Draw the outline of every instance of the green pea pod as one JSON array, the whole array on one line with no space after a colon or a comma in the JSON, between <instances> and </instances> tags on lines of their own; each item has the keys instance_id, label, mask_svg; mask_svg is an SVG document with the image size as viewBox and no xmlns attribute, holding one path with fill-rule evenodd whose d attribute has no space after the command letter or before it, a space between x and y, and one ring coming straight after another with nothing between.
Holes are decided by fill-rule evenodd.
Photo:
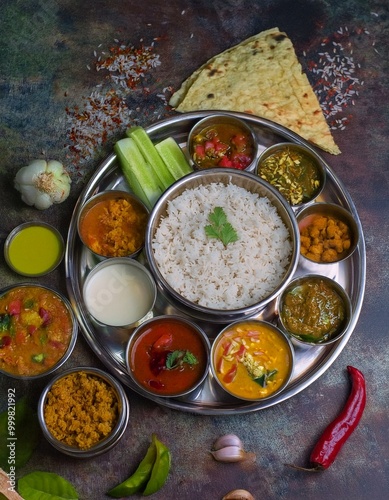
<instances>
[{"instance_id":1,"label":"green pea pod","mask_svg":"<svg viewBox=\"0 0 389 500\"><path fill-rule=\"evenodd\" d=\"M150 495L158 491L165 483L167 479L170 469L171 463L171 454L169 449L160 441L158 439L154 433L152 439L155 445L156 451L156 456L154 464L152 469L151 476L143 492L143 495L146 496Z\"/></svg>"},{"instance_id":2,"label":"green pea pod","mask_svg":"<svg viewBox=\"0 0 389 500\"><path fill-rule=\"evenodd\" d=\"M153 440L148 449L144 458L143 458L135 472L126 480L107 492L108 495L115 498L119 498L131 495L138 492L146 485L150 478L152 473L154 463L155 463L157 452L156 446Z\"/></svg>"}]
</instances>

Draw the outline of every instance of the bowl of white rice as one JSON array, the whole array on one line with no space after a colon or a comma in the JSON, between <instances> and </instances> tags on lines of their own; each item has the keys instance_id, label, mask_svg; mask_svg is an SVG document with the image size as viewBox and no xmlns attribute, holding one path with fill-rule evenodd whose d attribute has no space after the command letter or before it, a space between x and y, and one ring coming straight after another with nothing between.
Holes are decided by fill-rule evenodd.
<instances>
[{"instance_id":1,"label":"bowl of white rice","mask_svg":"<svg viewBox=\"0 0 389 500\"><path fill-rule=\"evenodd\" d=\"M217 323L225 323L256 315L280 294L292 278L297 267L300 250L298 225L291 207L275 188L250 172L219 168L190 173L172 185L159 199L151 212L146 232L145 247L147 261L159 289L170 303L180 311L197 319Z\"/></svg>"}]
</instances>

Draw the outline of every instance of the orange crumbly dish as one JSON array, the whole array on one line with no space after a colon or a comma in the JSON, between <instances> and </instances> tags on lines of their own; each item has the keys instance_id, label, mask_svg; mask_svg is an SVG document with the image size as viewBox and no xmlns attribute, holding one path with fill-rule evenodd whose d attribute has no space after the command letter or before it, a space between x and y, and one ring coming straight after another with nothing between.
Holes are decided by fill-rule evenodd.
<instances>
[{"instance_id":1,"label":"orange crumbly dish","mask_svg":"<svg viewBox=\"0 0 389 500\"><path fill-rule=\"evenodd\" d=\"M118 199L106 200L98 203L88 211L84 219L81 229L84 238L91 250L100 255L111 257L120 257L130 255L137 251L144 244L145 233L148 217L146 210L134 203L130 202L123 198Z\"/></svg>"},{"instance_id":2,"label":"orange crumbly dish","mask_svg":"<svg viewBox=\"0 0 389 500\"><path fill-rule=\"evenodd\" d=\"M349 227L343 222L332 217L327 216L317 215L312 218L308 224L300 230L301 253L306 257L317 262L335 262L343 257L351 247L351 236Z\"/></svg>"},{"instance_id":3,"label":"orange crumbly dish","mask_svg":"<svg viewBox=\"0 0 389 500\"><path fill-rule=\"evenodd\" d=\"M109 435L115 426L118 419L118 399L115 391L108 383L96 376L83 372L79 372L65 376L55 382L48 393L44 413L44 418L49 431L53 437L67 445L85 450L90 448Z\"/></svg>"}]
</instances>

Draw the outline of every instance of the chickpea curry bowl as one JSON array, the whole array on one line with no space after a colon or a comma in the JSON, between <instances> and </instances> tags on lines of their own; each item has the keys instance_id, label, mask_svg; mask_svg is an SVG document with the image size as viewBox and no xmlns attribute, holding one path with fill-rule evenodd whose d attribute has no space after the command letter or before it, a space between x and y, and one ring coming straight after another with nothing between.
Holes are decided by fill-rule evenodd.
<instances>
[{"instance_id":1,"label":"chickpea curry bowl","mask_svg":"<svg viewBox=\"0 0 389 500\"><path fill-rule=\"evenodd\" d=\"M0 294L0 372L15 378L32 379L48 375L60 367L68 358L71 354L75 345L78 331L77 322L69 301L61 294L45 286L23 283L16 286L10 286L2 290Z\"/></svg>"},{"instance_id":2,"label":"chickpea curry bowl","mask_svg":"<svg viewBox=\"0 0 389 500\"><path fill-rule=\"evenodd\" d=\"M126 395L122 387L116 379L101 369L86 367L79 367L70 369L55 377L46 387L42 393L38 405L38 414L39 422L45 437L52 446L63 453L74 457L87 458L99 455L106 452L118 443L126 428L129 417L129 403Z\"/></svg>"},{"instance_id":3,"label":"chickpea curry bowl","mask_svg":"<svg viewBox=\"0 0 389 500\"><path fill-rule=\"evenodd\" d=\"M337 263L351 256L358 244L360 236L360 232L356 221L350 212L342 206L335 204L322 202L311 205L301 210L297 215L300 237L300 253L303 259L318 264L330 264Z\"/></svg>"}]
</instances>

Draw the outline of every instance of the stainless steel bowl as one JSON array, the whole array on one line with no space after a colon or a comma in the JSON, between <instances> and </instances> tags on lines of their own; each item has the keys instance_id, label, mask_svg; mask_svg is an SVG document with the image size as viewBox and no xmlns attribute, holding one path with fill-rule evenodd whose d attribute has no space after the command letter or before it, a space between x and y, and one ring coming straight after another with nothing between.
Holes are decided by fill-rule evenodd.
<instances>
[{"instance_id":1,"label":"stainless steel bowl","mask_svg":"<svg viewBox=\"0 0 389 500\"><path fill-rule=\"evenodd\" d=\"M168 300L172 304L179 310L192 317L214 323L226 323L254 315L260 311L278 295L292 278L297 267L300 249L297 223L293 212L290 206L277 190L253 174L247 172L228 169L216 168L192 173L176 182L160 197L151 213L146 233L145 249L147 260L158 287ZM230 183L243 188L262 197L266 197L275 207L278 213L289 232L292 246L292 254L284 274L278 285L263 299L246 307L228 310L205 307L189 300L180 294L170 285L162 274L155 259L152 243L157 229L161 221L166 215L169 203L186 190L217 182L226 185Z\"/></svg>"},{"instance_id":2,"label":"stainless steel bowl","mask_svg":"<svg viewBox=\"0 0 389 500\"><path fill-rule=\"evenodd\" d=\"M205 169L198 165L194 159L195 145L194 139L200 132L209 127L217 125L229 125L237 127L246 134L250 141L252 149L252 161L245 169L245 171L253 171L258 157L258 144L253 129L244 121L230 114L229 113L218 113L212 114L198 121L189 132L187 143L188 152L195 169ZM215 168L219 168L216 164Z\"/></svg>"},{"instance_id":3,"label":"stainless steel bowl","mask_svg":"<svg viewBox=\"0 0 389 500\"><path fill-rule=\"evenodd\" d=\"M136 260L126 257L114 257L98 263L89 273L85 280L83 288L83 297L86 308L97 324L104 326L134 328L147 319L152 312L157 296L157 288L153 277L147 268Z\"/></svg>"},{"instance_id":4,"label":"stainless steel bowl","mask_svg":"<svg viewBox=\"0 0 389 500\"><path fill-rule=\"evenodd\" d=\"M104 191L94 195L89 200L84 203L79 212L77 219L77 228L80 239L85 246L100 260L123 256L133 258L137 257L144 247L144 242L134 251L126 255L119 255L111 256L98 253L91 248L87 240L83 237L82 224L89 211L98 204L106 200L115 200L124 199L148 216L149 210L137 196L128 192L120 190L112 190L108 191Z\"/></svg>"},{"instance_id":5,"label":"stainless steel bowl","mask_svg":"<svg viewBox=\"0 0 389 500\"><path fill-rule=\"evenodd\" d=\"M287 142L283 142L272 145L263 151L259 156L255 169L256 175L262 177L271 184L275 186L288 200L292 207L297 209L310 203L317 199L323 190L326 182L326 167L320 156L306 146L300 144ZM289 153L299 155L307 160L315 171L319 184L312 192L309 197L304 193L304 189L298 176L295 175L296 169L288 167L284 155ZM276 170L287 172L288 179L293 182L303 190L299 194L299 201L294 201L283 191L282 184L278 179L279 174ZM264 176L261 172L261 168L264 162L271 156L275 156L277 167L272 170L274 177ZM282 158L285 163L281 164L278 163L278 158ZM298 188L291 190L291 193L295 196ZM290 182L286 186L291 186Z\"/></svg>"},{"instance_id":6,"label":"stainless steel bowl","mask_svg":"<svg viewBox=\"0 0 389 500\"><path fill-rule=\"evenodd\" d=\"M288 386L293 374L295 357L292 345L287 335L275 325L269 322L252 319L248 319L231 323L219 333L212 345L211 354L211 368L213 377L221 388L228 394L238 399L249 401L264 401L281 393ZM263 389L256 388L258 382L253 383L246 365L240 361L244 354L239 354L240 347L230 344L232 348L239 351L232 356L233 365L228 364L225 368L226 372L221 374L223 365L226 361L223 354L222 358L217 357L220 343L223 351L228 350L227 346L232 332L240 328L250 329L250 338L245 339L245 335L242 330L236 333L236 337L243 337L245 344L240 344L246 348L252 342L259 353L251 354L252 365L264 367L271 371L275 369L283 376L274 388L264 381ZM225 383L223 378L229 375L229 370L235 368L240 375L244 374L247 379L243 379L251 390L257 392L264 391L257 397L249 397L247 388L242 386L243 382L241 378L236 386L231 383ZM279 360L279 364L274 365L272 360L267 367L268 357L260 354L262 348L267 354L272 347L263 342L267 341L274 346L272 354L279 356L282 352L283 361ZM256 340L254 334L256 330L260 333ZM279 344L284 344L281 350ZM228 361L228 352L226 356Z\"/></svg>"},{"instance_id":7,"label":"stainless steel bowl","mask_svg":"<svg viewBox=\"0 0 389 500\"><path fill-rule=\"evenodd\" d=\"M321 202L310 205L298 211L296 215L300 233L303 228L307 226L314 216L324 216L329 218L333 218L342 222L347 225L350 231L351 243L348 249L336 256L335 260L328 262L318 261L311 258L307 255L301 252L300 264L309 271L321 270L319 272L350 257L357 247L361 236L360 227L349 210L337 204ZM300 249L302 252L302 245Z\"/></svg>"},{"instance_id":8,"label":"stainless steel bowl","mask_svg":"<svg viewBox=\"0 0 389 500\"><path fill-rule=\"evenodd\" d=\"M20 283L20 284L8 286L0 290L0 299L11 292L20 289L24 291L30 287L42 294L48 294L53 296L61 302L69 315L72 330L68 345L62 357L53 365L46 368L42 364L42 371L34 374L22 373L14 373L14 370L7 370L6 362L2 362L0 366L0 372L12 378L27 380L31 380L44 377L53 373L63 365L68 359L72 353L75 346L78 334L78 324L71 305L67 298L62 294L49 287L43 285L32 283ZM26 349L29 357L33 354L32 347L36 347L36 339L33 334L39 335L39 325L37 329L30 334L27 331L27 335L23 342L16 348L21 349ZM5 343L5 337L10 337L10 341L9 345L12 349L12 343L16 341L17 337L10 332L9 334L7 329L3 329L0 336L0 345L2 345L3 350L9 348ZM44 313L39 312L41 308L37 302L36 309L30 308L29 313L37 316ZM41 351L38 355L44 359L46 354ZM44 336L47 335L47 330L42 332ZM12 317L9 328L12 329ZM42 329L45 329L42 322ZM54 337L53 342L57 341ZM21 359L23 355L22 352L20 357ZM39 366L42 360L39 360ZM6 311L1 311L2 314Z\"/></svg>"},{"instance_id":9,"label":"stainless steel bowl","mask_svg":"<svg viewBox=\"0 0 389 500\"><path fill-rule=\"evenodd\" d=\"M307 274L292 280L284 290L277 300L278 321L281 329L290 337L295 345L313 345L321 346L331 344L342 338L346 333L352 321L352 307L350 298L344 288L336 281L326 276L315 274ZM284 313L285 303L285 299L288 294L305 285L305 284L322 282L337 294L343 304L344 310L344 317L337 329L327 339L327 336L313 340L309 339L303 334L303 330L297 333L289 328L286 322ZM324 302L326 308L327 306L326 301L319 302L312 299L309 301L315 309L315 315L325 313L319 309ZM305 321L302 311L300 306L297 321L299 323L309 322L309 320Z\"/></svg>"},{"instance_id":10,"label":"stainless steel bowl","mask_svg":"<svg viewBox=\"0 0 389 500\"><path fill-rule=\"evenodd\" d=\"M125 432L129 418L129 412L130 408L128 399L124 390L120 383L113 377L107 373L99 369L90 367L84 367L82 366L70 369L58 375L47 384L40 397L38 404L38 419L44 436L51 445L59 451L67 455L77 458L88 458L100 455L108 451L117 444ZM79 372L83 372L90 376L100 379L113 389L117 398L118 408L118 416L116 424L109 435L88 449L82 449L75 446L71 446L55 438L48 428L45 419L45 409L48 399L48 394L56 382L68 376ZM85 407L84 411L89 410Z\"/></svg>"},{"instance_id":11,"label":"stainless steel bowl","mask_svg":"<svg viewBox=\"0 0 389 500\"><path fill-rule=\"evenodd\" d=\"M30 277L41 277L55 270L63 260L65 249L64 240L58 230L51 225L44 222L25 222L13 229L9 234L4 245L4 257L9 267L14 271L20 275Z\"/></svg>"},{"instance_id":12,"label":"stainless steel bowl","mask_svg":"<svg viewBox=\"0 0 389 500\"><path fill-rule=\"evenodd\" d=\"M127 370L133 382L140 389L141 393L145 393L152 396L167 397L173 397L177 398L191 394L200 389L208 374L209 370L210 362L209 358L211 346L207 335L197 324L190 320L176 315L164 315L153 318L147 321L138 327L131 335L126 348L126 364ZM137 343L143 335L152 334L152 330L155 328L160 332L168 332L170 323L174 324L179 328L189 328L200 340L202 345L206 360L201 374L191 386L181 390L170 391L169 393L162 393L159 389L154 389L151 385L147 387L137 378L136 374L137 358L133 356L133 350ZM186 350L187 346L183 342L180 346L180 350ZM180 371L175 369L174 377L180 377ZM155 381L159 381L159 377L155 376Z\"/></svg>"}]
</instances>

